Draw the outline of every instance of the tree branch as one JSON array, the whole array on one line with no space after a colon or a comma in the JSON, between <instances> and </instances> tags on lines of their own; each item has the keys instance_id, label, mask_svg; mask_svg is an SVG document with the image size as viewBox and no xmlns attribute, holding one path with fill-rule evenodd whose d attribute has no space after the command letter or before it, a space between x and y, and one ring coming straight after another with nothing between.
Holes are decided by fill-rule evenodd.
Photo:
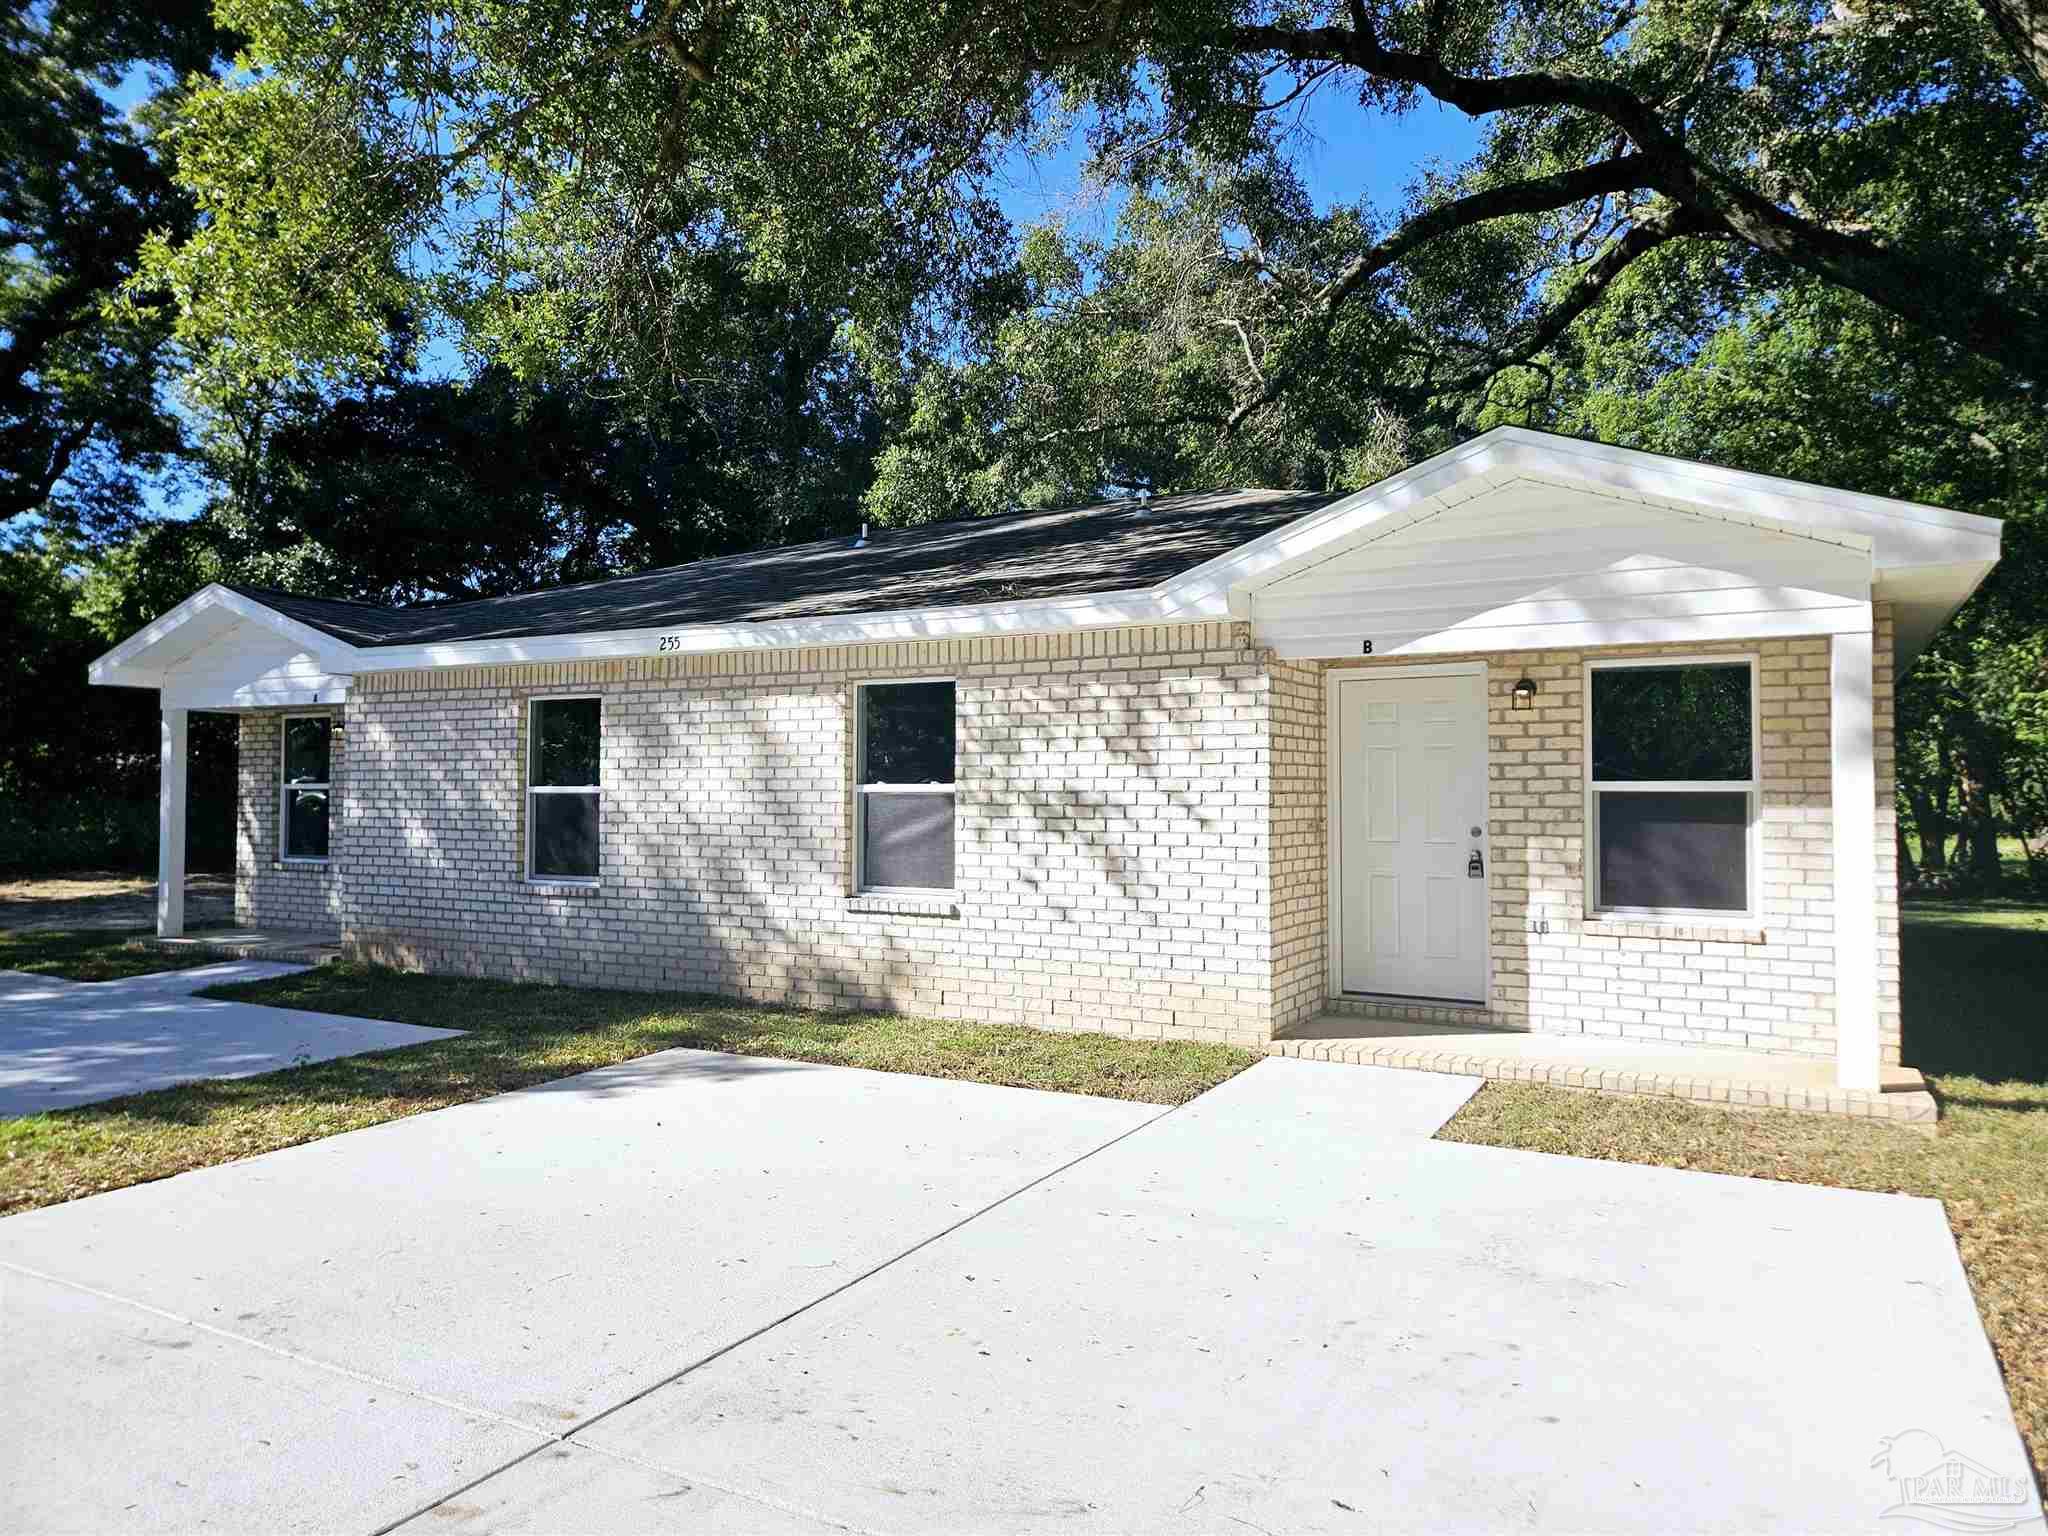
<instances>
[{"instance_id":1,"label":"tree branch","mask_svg":"<svg viewBox=\"0 0 2048 1536\"><path fill-rule=\"evenodd\" d=\"M2048 7L2039 0L1979 0L1980 8L2017 63L2019 79L2037 99L2048 103Z\"/></svg>"},{"instance_id":2,"label":"tree branch","mask_svg":"<svg viewBox=\"0 0 2048 1536\"><path fill-rule=\"evenodd\" d=\"M1326 332L1339 307L1365 282L1430 241L1492 219L1517 214L1554 211L1596 197L1646 186L1647 161L1641 155L1623 155L1594 164L1468 194L1416 215L1387 238L1351 260L1311 298L1310 316L1319 336ZM1274 401L1292 379L1295 369L1273 368L1256 394L1237 405L1226 420L1225 433L1235 430L1247 417Z\"/></svg>"},{"instance_id":3,"label":"tree branch","mask_svg":"<svg viewBox=\"0 0 2048 1536\"><path fill-rule=\"evenodd\" d=\"M1656 214L1636 224L1609 245L1581 271L1566 290L1538 319L1466 372L1419 392L1427 398L1462 393L1482 386L1506 368L1523 364L1555 343L1569 326L1601 299L1621 273L1638 260L1679 238L1711 234L1706 223L1688 209L1667 204Z\"/></svg>"},{"instance_id":4,"label":"tree branch","mask_svg":"<svg viewBox=\"0 0 2048 1536\"><path fill-rule=\"evenodd\" d=\"M1642 154L1646 184L1691 212L1703 233L1717 232L1862 296L1880 307L2006 368L2021 380L2048 380L2048 318L2037 305L1967 273L1934 265L1869 237L1830 228L1781 205L1687 149L1682 133L1664 125L1653 106L1616 82L1542 70L1481 78L1458 75L1436 58L1381 45L1362 5L1352 10L1358 30L1250 25L1227 29L1223 37L1243 53L1274 53L1304 61L1340 60L1381 79L1408 83L1473 116L1526 109L1574 108L1620 129Z\"/></svg>"}]
</instances>

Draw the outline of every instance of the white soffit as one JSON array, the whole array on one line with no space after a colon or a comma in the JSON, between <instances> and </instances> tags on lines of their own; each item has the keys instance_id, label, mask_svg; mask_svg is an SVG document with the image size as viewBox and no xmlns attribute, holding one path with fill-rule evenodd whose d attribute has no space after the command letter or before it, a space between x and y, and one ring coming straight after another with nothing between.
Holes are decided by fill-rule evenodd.
<instances>
[{"instance_id":1,"label":"white soffit","mask_svg":"<svg viewBox=\"0 0 2048 1536\"><path fill-rule=\"evenodd\" d=\"M224 587L211 584L91 663L87 673L94 684L162 689L166 707L229 709L334 702L342 696L354 671L355 648Z\"/></svg>"}]
</instances>

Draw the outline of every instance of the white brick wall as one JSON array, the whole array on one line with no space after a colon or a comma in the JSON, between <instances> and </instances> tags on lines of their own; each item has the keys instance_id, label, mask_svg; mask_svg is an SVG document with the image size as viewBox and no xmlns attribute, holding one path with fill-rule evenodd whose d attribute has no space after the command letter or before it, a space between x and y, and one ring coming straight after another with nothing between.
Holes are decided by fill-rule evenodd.
<instances>
[{"instance_id":1,"label":"white brick wall","mask_svg":"<svg viewBox=\"0 0 2048 1536\"><path fill-rule=\"evenodd\" d=\"M333 777L329 834L331 862L326 866L282 862L280 855L282 713L253 713L239 716L236 830L236 919L239 924L299 931L333 930L339 921L340 909L335 874L344 859L346 798L343 789L346 773L345 730L337 730L332 738L329 770ZM339 727L345 722L343 708L291 713L328 713Z\"/></svg>"},{"instance_id":2,"label":"white brick wall","mask_svg":"<svg viewBox=\"0 0 2048 1536\"><path fill-rule=\"evenodd\" d=\"M1257 1044L1271 1033L1268 675L1233 625L1211 624L1092 634L366 676L350 697L345 833L336 861L343 935L359 953L430 968L601 985L695 990L806 1006L891 1007L946 1016ZM852 895L852 691L857 682L911 676L956 677L959 729L958 910ZM604 698L602 882L597 890L538 889L522 881L525 701L557 692L593 692ZM251 903L267 919L273 885L257 884Z\"/></svg>"},{"instance_id":3,"label":"white brick wall","mask_svg":"<svg viewBox=\"0 0 2048 1536\"><path fill-rule=\"evenodd\" d=\"M1497 1023L1541 1032L1602 1035L1802 1054L1830 1054L1835 1049L1828 640L1815 638L1706 645L1619 647L1588 651L1499 653L1487 662L1489 697L1491 1007ZM1660 654L1757 656L1761 743L1761 913L1755 922L1662 926L1588 917L1585 900L1584 674L1588 660ZM1899 1060L1898 965L1890 614L1879 605L1874 703L1877 729L1878 993L1885 1061ZM1524 674L1539 684L1534 709L1514 712L1508 692Z\"/></svg>"},{"instance_id":4,"label":"white brick wall","mask_svg":"<svg viewBox=\"0 0 2048 1536\"><path fill-rule=\"evenodd\" d=\"M333 873L275 867L277 717L244 716L238 918L283 927L337 920L356 953L430 969L623 987L692 990L805 1006L894 1008L953 1017L1257 1044L1321 1010L1328 985L1325 663L1281 662L1251 648L1241 626L1211 623L1082 634L371 675L357 683L338 742ZM1590 655L1656 655L1661 648L1497 655L1489 660L1493 1011L1503 1024L1818 1054L1833 1049L1827 641L1799 640L1674 650L1758 653L1763 756L1762 919L1746 928L1658 929L1585 918L1582 668ZM856 897L852 865L852 690L861 680L953 676L959 715L958 906ZM604 698L602 884L595 890L532 887L523 880L525 706L534 695L591 692ZM1888 614L1878 635L1879 1003L1888 1061L1899 1049ZM1506 691L1525 672L1540 682L1537 710L1511 712Z\"/></svg>"}]
</instances>

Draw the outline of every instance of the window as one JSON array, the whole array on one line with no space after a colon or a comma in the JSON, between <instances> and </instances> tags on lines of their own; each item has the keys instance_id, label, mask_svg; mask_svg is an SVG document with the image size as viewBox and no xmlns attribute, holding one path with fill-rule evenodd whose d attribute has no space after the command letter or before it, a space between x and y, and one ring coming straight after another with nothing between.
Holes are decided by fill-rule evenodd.
<instances>
[{"instance_id":1,"label":"window","mask_svg":"<svg viewBox=\"0 0 2048 1536\"><path fill-rule=\"evenodd\" d=\"M596 697L532 700L529 724L528 877L538 881L595 883L599 874L601 703Z\"/></svg>"},{"instance_id":2,"label":"window","mask_svg":"<svg viewBox=\"0 0 2048 1536\"><path fill-rule=\"evenodd\" d=\"M329 855L332 724L330 716L285 716L283 723L280 847L286 861L325 862Z\"/></svg>"},{"instance_id":3,"label":"window","mask_svg":"<svg viewBox=\"0 0 2048 1536\"><path fill-rule=\"evenodd\" d=\"M1747 913L1753 910L1757 786L1753 662L1746 660L1691 663L1594 663L1589 670L1589 813L1593 830L1592 908L1611 913Z\"/></svg>"},{"instance_id":4,"label":"window","mask_svg":"<svg viewBox=\"0 0 2048 1536\"><path fill-rule=\"evenodd\" d=\"M951 890L955 879L955 685L950 681L862 685L858 692L857 840L860 890Z\"/></svg>"}]
</instances>

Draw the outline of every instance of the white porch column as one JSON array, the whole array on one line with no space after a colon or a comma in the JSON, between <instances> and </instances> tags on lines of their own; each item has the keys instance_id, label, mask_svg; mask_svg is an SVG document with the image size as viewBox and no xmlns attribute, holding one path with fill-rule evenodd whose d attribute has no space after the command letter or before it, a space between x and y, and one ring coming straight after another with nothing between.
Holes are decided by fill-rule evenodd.
<instances>
[{"instance_id":1,"label":"white porch column","mask_svg":"<svg viewBox=\"0 0 2048 1536\"><path fill-rule=\"evenodd\" d=\"M1875 807L1872 634L1867 632L1833 635L1831 649L1830 725L1833 833L1837 1079L1840 1087L1875 1091L1880 1087L1881 1053L1876 1003Z\"/></svg>"},{"instance_id":2,"label":"white porch column","mask_svg":"<svg viewBox=\"0 0 2048 1536\"><path fill-rule=\"evenodd\" d=\"M187 777L188 710L168 707L161 710L160 761L159 854L157 901L157 934L161 937L176 937L184 932L184 910Z\"/></svg>"}]
</instances>

